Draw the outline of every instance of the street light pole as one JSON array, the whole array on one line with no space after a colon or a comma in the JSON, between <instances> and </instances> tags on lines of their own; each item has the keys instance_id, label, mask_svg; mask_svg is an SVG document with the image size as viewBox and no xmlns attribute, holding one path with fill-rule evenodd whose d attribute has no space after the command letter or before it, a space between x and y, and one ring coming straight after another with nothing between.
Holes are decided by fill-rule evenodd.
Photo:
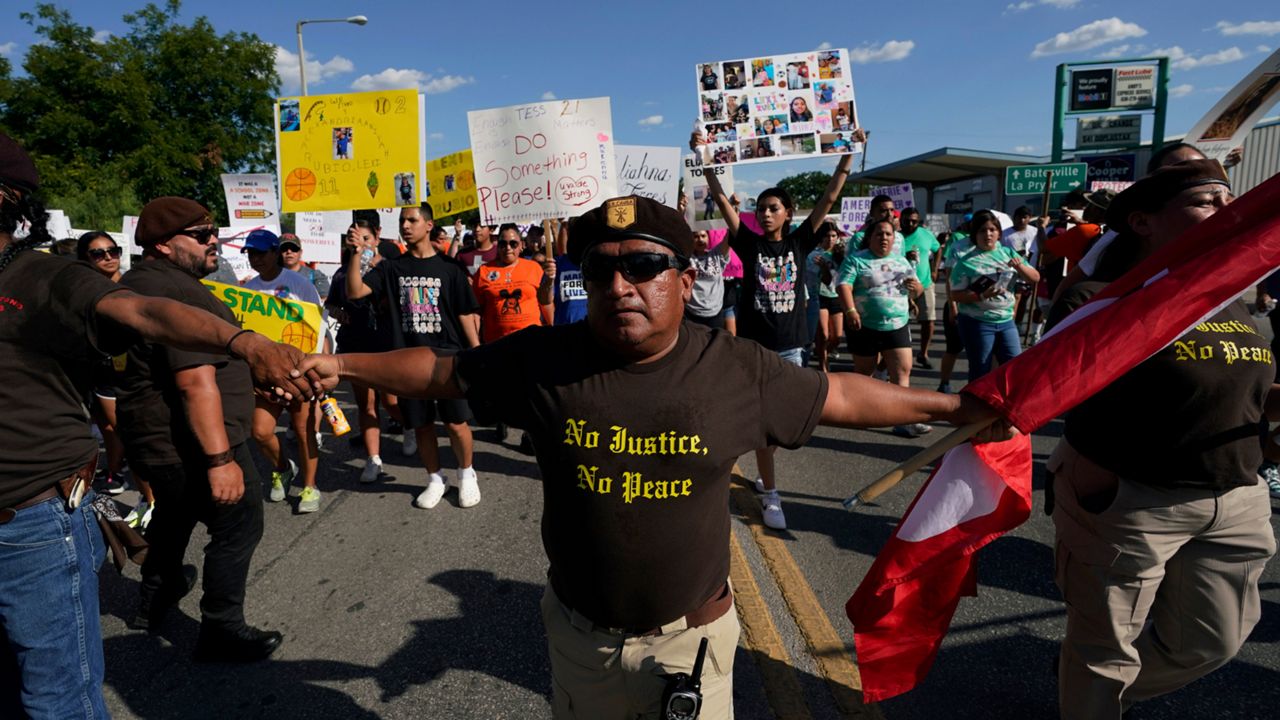
<instances>
[{"instance_id":1,"label":"street light pole","mask_svg":"<svg viewBox=\"0 0 1280 720\"><path fill-rule=\"evenodd\" d=\"M367 17L362 14L345 18L299 20L296 24L296 30L298 45L298 53L301 93L304 96L308 94L305 70L305 57L303 45L302 29L303 25L311 23L347 23L364 26L368 21Z\"/></svg>"}]
</instances>

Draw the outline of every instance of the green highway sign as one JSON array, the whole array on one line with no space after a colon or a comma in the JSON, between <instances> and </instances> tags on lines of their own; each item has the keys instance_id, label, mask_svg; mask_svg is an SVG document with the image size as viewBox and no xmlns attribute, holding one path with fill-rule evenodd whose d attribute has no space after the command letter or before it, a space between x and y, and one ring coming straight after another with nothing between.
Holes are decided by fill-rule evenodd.
<instances>
[{"instance_id":1,"label":"green highway sign","mask_svg":"<svg viewBox=\"0 0 1280 720\"><path fill-rule=\"evenodd\" d=\"M1012 166L1006 168L1005 181L1005 195L1032 195L1044 193L1052 172L1049 193L1058 194L1086 187L1087 179L1087 163L1056 163L1040 165Z\"/></svg>"}]
</instances>

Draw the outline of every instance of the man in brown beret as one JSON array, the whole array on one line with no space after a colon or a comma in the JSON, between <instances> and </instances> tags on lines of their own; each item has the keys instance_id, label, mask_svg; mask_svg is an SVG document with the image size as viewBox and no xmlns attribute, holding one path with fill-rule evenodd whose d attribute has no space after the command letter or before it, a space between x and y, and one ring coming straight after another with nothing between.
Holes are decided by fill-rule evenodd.
<instances>
[{"instance_id":1,"label":"man in brown beret","mask_svg":"<svg viewBox=\"0 0 1280 720\"><path fill-rule=\"evenodd\" d=\"M945 420L960 423L992 415L979 400L890 385L852 374L825 374L791 365L756 343L683 321L696 272L689 263L693 236L680 213L645 197L614 197L577 220L570 228L569 255L581 268L588 295L587 320L567 325L533 327L447 358L422 347L385 354L314 356L303 364L319 372L327 389L348 378L403 397L466 398L494 408L497 418L532 435L544 486L543 542L550 561L549 582L542 604L554 679L553 715L557 718L623 719L658 714L669 674L692 672L702 639L709 642L701 677L702 718L720 720L731 716L732 670L739 630L729 585L729 483L732 464L743 452L768 445L800 447L820 422L846 426L880 426ZM725 388L751 388L751 392L725 392Z\"/></svg>"},{"instance_id":2,"label":"man in brown beret","mask_svg":"<svg viewBox=\"0 0 1280 720\"><path fill-rule=\"evenodd\" d=\"M193 588L196 572L181 563L196 522L205 523L211 539L205 550L201 629L195 653L199 660L248 661L265 658L281 644L281 633L257 630L245 622L243 607L248 568L263 530L261 483L247 445L254 406L253 388L245 365L221 353L191 352L162 343L143 343L131 347L117 402L119 427L131 466L150 481L160 507L148 529L152 548L142 568L139 609L132 626L156 631L168 610ZM230 309L199 282L216 268L218 257L217 229L208 210L191 199L164 196L147 204L141 212L135 237L143 249L144 261L124 276L120 283L142 295L168 298L236 322Z\"/></svg>"},{"instance_id":3,"label":"man in brown beret","mask_svg":"<svg viewBox=\"0 0 1280 720\"><path fill-rule=\"evenodd\" d=\"M259 386L286 388L309 398L312 389L289 378L302 353L268 341L214 315L170 300L143 297L109 280L85 264L30 250L51 240L45 227L46 213L36 194L40 180L32 160L15 141L0 133L0 379L0 434L6 439L0 443L0 716L51 719L108 717L101 693L104 665L99 617L97 570L106 555L103 539L88 505L97 449L82 402L91 387L91 370L138 339L199 352L216 353L240 366L247 360ZM233 501L241 491L229 486L219 501Z\"/></svg>"}]
</instances>

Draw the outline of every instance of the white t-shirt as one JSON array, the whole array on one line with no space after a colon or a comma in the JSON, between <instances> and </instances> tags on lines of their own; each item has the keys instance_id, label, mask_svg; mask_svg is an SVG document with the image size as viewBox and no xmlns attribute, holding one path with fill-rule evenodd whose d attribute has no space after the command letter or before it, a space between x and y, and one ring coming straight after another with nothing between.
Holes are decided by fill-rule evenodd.
<instances>
[{"instance_id":1,"label":"white t-shirt","mask_svg":"<svg viewBox=\"0 0 1280 720\"><path fill-rule=\"evenodd\" d=\"M1024 256L1029 254L1039 231L1034 225L1029 225L1023 230L1019 231L1012 227L1004 230L1002 234L1001 242L1007 247Z\"/></svg>"},{"instance_id":2,"label":"white t-shirt","mask_svg":"<svg viewBox=\"0 0 1280 720\"><path fill-rule=\"evenodd\" d=\"M282 298L315 304L320 307L325 324L327 327L327 314L314 284L304 276L294 271L282 268L279 274L272 281L266 281L259 275L255 276L244 283L243 287L247 289L266 293ZM324 333L321 333L316 352L323 351L323 343Z\"/></svg>"},{"instance_id":3,"label":"white t-shirt","mask_svg":"<svg viewBox=\"0 0 1280 720\"><path fill-rule=\"evenodd\" d=\"M1086 275L1090 277L1093 276L1102 257L1106 250L1118 235L1115 231L1108 230L1096 241L1079 263L1079 266Z\"/></svg>"}]
</instances>

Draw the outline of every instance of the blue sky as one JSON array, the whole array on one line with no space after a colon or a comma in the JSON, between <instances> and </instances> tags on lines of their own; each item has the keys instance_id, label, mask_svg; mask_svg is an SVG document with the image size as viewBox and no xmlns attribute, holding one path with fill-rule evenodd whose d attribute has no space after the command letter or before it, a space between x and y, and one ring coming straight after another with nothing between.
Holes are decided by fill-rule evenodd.
<instances>
[{"instance_id":1,"label":"blue sky","mask_svg":"<svg viewBox=\"0 0 1280 720\"><path fill-rule=\"evenodd\" d=\"M766 2L440 2L397 0L272 1L185 2L183 18L205 15L221 31L249 31L276 45L285 94L297 90L296 20L365 14L369 25L308 25L304 31L311 93L417 85L426 92L429 158L467 147L466 111L552 98L611 96L615 138L624 144L685 145L696 113L693 67L696 62L805 51L824 45L850 48L856 60L853 75L860 121L871 133L868 168L944 146L1047 154L1050 142L1054 69L1059 62L1168 54L1173 64L1167 132L1181 134L1280 42L1280 11L1274 1L1242 0L1216 4L1181 0L1021 0L998 2L826 2L813 4ZM103 32L122 32L121 16L142 6L142 0L65 3L76 20ZM36 35L16 17L35 3L19 0L0 10L0 51L17 66ZM784 176L833 164L829 160L770 163L737 169L738 189L753 192Z\"/></svg>"}]
</instances>

